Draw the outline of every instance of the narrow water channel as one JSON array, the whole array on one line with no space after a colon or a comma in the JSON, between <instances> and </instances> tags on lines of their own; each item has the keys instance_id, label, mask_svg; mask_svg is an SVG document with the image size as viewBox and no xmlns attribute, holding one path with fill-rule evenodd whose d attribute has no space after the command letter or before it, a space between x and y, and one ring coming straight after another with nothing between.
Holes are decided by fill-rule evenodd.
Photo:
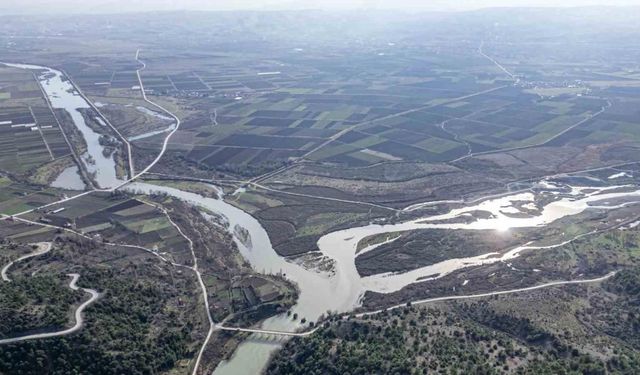
<instances>
[{"instance_id":1,"label":"narrow water channel","mask_svg":"<svg viewBox=\"0 0 640 375\"><path fill-rule=\"evenodd\" d=\"M87 152L81 158L88 172L95 175L95 180L102 189L117 186L123 182L116 175L116 163L113 156L105 156L103 152L104 148L99 142L100 135L87 125L83 116L81 110L88 110L92 107L76 90L72 84L64 77L62 72L48 67L24 64L14 64L4 63L5 66L36 71L39 82L49 99L51 106L56 109L63 109L69 114L75 126L81 133L87 146ZM63 178L69 180L69 185L79 186L80 175L67 172Z\"/></svg>"}]
</instances>

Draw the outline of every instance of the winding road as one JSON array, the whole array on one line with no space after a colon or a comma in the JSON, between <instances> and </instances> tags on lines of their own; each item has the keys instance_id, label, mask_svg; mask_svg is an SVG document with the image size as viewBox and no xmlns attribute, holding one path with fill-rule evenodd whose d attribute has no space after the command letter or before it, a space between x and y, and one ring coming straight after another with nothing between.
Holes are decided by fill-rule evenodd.
<instances>
[{"instance_id":1,"label":"winding road","mask_svg":"<svg viewBox=\"0 0 640 375\"><path fill-rule=\"evenodd\" d=\"M81 290L91 295L89 299L81 304L76 310L74 314L75 324L70 328L59 331L26 335L12 338L2 339L0 341L0 345L13 343L31 340L48 338L69 335L81 329L84 324L83 313L86 308L100 297L100 294L96 291L92 289L80 288L76 285L80 275L73 273L67 275L72 278L68 286L74 291Z\"/></svg>"},{"instance_id":2,"label":"winding road","mask_svg":"<svg viewBox=\"0 0 640 375\"><path fill-rule=\"evenodd\" d=\"M172 131L168 133L164 140L160 151L154 160L138 173L134 175L134 170L130 144L125 140L128 152L129 160L130 177L117 186L107 189L94 189L31 209L12 215L1 214L3 219L10 218L33 224L56 228L75 233L85 237L86 235L68 229L19 218L21 216L44 208L67 202L95 192L113 192L129 184L144 175L158 163L165 153L171 138L179 129L181 121L176 115L159 104L152 101L147 98L140 72L146 68L146 64L138 58L141 50L137 49L135 59L142 65L136 72L142 97L144 101L172 117L175 121L175 125ZM206 289L200 273L197 268L197 260L193 247L193 242L172 220L165 209L160 207L172 224L188 242L194 261L194 267L174 264L176 266L183 266L193 270L196 274L203 293L206 311L210 327L204 343L199 351L193 373L195 375L207 344L215 330L215 324L210 312ZM99 293L91 289L82 289L93 296L78 308L75 314L76 322L75 326L67 330L56 332L30 335L4 340L0 340L0 344L71 334L80 329L83 323L82 313L85 308L99 297ZM132 245L108 244L129 247L134 247L149 252L165 261L168 261L158 254L148 249ZM77 291L76 282L79 275L71 274L73 278L69 286ZM92 102L76 88L81 96L104 118ZM120 137L124 139L117 129L113 128ZM4 268L11 267L12 262Z\"/></svg>"},{"instance_id":3,"label":"winding road","mask_svg":"<svg viewBox=\"0 0 640 375\"><path fill-rule=\"evenodd\" d=\"M3 281L7 282L11 281L7 274L8 270L14 263L23 261L27 259L45 254L49 252L52 248L52 242L41 242L36 244L39 247L36 251L23 256L13 261L11 261L2 268L1 273L1 277Z\"/></svg>"}]
</instances>

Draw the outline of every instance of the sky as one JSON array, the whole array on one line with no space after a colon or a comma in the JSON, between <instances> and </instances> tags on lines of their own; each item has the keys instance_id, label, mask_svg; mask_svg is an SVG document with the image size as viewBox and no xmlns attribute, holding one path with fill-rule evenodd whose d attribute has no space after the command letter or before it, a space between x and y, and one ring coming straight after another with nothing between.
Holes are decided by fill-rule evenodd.
<instances>
[{"instance_id":1,"label":"sky","mask_svg":"<svg viewBox=\"0 0 640 375\"><path fill-rule=\"evenodd\" d=\"M142 11L146 10L155 11L182 10L247 10L320 9L385 9L447 11L469 10L489 7L520 6L581 6L604 5L640 5L640 0L0 0L0 14L35 13L39 14L60 13L105 13Z\"/></svg>"}]
</instances>

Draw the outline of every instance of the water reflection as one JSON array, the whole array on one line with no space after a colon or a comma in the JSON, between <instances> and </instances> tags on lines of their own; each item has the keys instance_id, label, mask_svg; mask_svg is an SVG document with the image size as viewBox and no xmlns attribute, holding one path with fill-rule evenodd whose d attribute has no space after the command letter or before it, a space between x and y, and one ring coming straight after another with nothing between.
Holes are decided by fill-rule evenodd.
<instances>
[{"instance_id":1,"label":"water reflection","mask_svg":"<svg viewBox=\"0 0 640 375\"><path fill-rule=\"evenodd\" d=\"M447 213L391 225L379 225L375 224L343 230L327 234L318 241L320 252L334 260L334 272L317 272L303 267L277 255L272 246L265 230L255 218L243 211L221 200L206 197L172 188L134 182L129 188L147 193L159 191L203 207L226 217L230 229L240 225L250 234L252 246L247 248L240 239L235 240L242 254L258 272L281 273L298 285L301 296L291 311L310 321L315 321L327 311L346 312L357 307L365 291L388 293L396 291L410 284L440 277L463 268L513 259L519 255L522 250L535 248L526 244L516 248L503 255L492 253L466 258L451 259L404 273L375 275L362 277L358 274L355 263L357 245L360 240L372 235L427 228L481 230L506 230L510 228L538 227L547 225L561 218L578 214L589 208L592 203L604 200L640 198L640 190L623 191L618 187L566 187L561 189L553 184L548 184L548 191L522 193L486 200L470 206L454 209ZM229 361L223 361L217 368L214 374L248 374L259 373L268 362L270 355L280 346L279 342L260 340L245 340ZM262 328L273 330L294 330L301 325L284 314L263 321ZM518 207L529 207L528 214L516 217L512 215ZM479 212L487 213L474 220L457 220ZM546 204L535 201L546 194ZM535 213L530 208L541 206Z\"/></svg>"}]
</instances>

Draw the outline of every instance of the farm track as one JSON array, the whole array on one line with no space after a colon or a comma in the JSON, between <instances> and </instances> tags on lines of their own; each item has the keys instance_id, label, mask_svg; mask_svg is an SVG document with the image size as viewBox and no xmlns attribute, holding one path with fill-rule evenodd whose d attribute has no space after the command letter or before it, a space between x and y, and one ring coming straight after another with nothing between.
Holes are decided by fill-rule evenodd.
<instances>
[{"instance_id":1,"label":"farm track","mask_svg":"<svg viewBox=\"0 0 640 375\"><path fill-rule=\"evenodd\" d=\"M518 293L542 289L556 286L598 283L605 281L613 276L617 273L613 271L604 276L591 279L578 280L558 281L550 282L534 286L514 289L477 294L439 297L419 300L411 302L410 305L419 305L437 302L471 299ZM361 317L373 315L380 313L384 311L388 311L406 307L407 303L393 306L385 309L355 314L356 317Z\"/></svg>"},{"instance_id":2,"label":"farm track","mask_svg":"<svg viewBox=\"0 0 640 375\"><path fill-rule=\"evenodd\" d=\"M418 305L430 303L457 300L462 300L518 293L552 287L565 285L597 283L607 280L616 274L615 271L598 278L578 280L555 281L539 285L514 289L468 295L462 295L446 296L410 301L383 309L354 314L350 313L341 314L343 320L351 315L361 317L406 307L408 305ZM216 324L211 317L207 298L205 298L210 327L204 343L199 352L192 375L196 374L202 355L211 336L216 331L220 330L227 331L297 337L304 337L309 336L318 330L320 325L308 331L296 332L278 331L236 327L228 327L224 325L225 321ZM154 251L139 246L104 242L108 246L121 246L143 250L174 266L186 268L196 272L203 292L203 297L207 295L205 286L197 269L197 259L192 251L194 266L190 266L171 262ZM606 232L627 224L627 222L621 222L609 227L581 234L572 239L558 244L543 247L548 248L562 246L584 237ZM90 239L87 235L70 229L28 220L16 217L16 220L35 225L59 229ZM168 211L160 206L144 202L157 208L163 212L171 223L190 244L190 248L192 249L192 242L170 217Z\"/></svg>"},{"instance_id":3,"label":"farm track","mask_svg":"<svg viewBox=\"0 0 640 375\"><path fill-rule=\"evenodd\" d=\"M31 115L35 121L36 126L40 136L51 158L51 161L54 161L56 159L51 149L39 123L39 121L33 110L31 106L28 106Z\"/></svg>"},{"instance_id":4,"label":"farm track","mask_svg":"<svg viewBox=\"0 0 640 375\"><path fill-rule=\"evenodd\" d=\"M581 125L597 117L606 111L606 109L612 106L611 100L605 98L607 104L594 114L590 114L585 118L573 124L562 131L541 142L535 144L510 148L479 152L474 153L470 152L466 155L447 162L452 164L476 156L485 155L522 150L538 147L542 147ZM518 83L520 79L501 64L494 58L488 55L483 51L484 41L482 41L478 49L478 53L482 56L487 59L495 65L502 71L510 77L514 84Z\"/></svg>"},{"instance_id":5,"label":"farm track","mask_svg":"<svg viewBox=\"0 0 640 375\"><path fill-rule=\"evenodd\" d=\"M573 124L562 131L539 143L535 144L516 147L481 152L471 153L448 162L452 164L472 157L500 153L506 153L514 151L524 150L539 147L543 147L563 135L585 123L596 118L606 111L606 109L611 108L612 103L606 98L607 104L594 114L590 114L585 118Z\"/></svg>"},{"instance_id":6,"label":"farm track","mask_svg":"<svg viewBox=\"0 0 640 375\"><path fill-rule=\"evenodd\" d=\"M570 131L591 120L597 117L606 111L612 104L610 100L606 98L607 104L597 112L573 124L562 131L539 143L505 149L494 150L474 153L469 143L460 138L458 134L445 128L448 122L459 118L451 118L441 122L438 126L444 131L454 137L455 140L464 144L468 150L467 154L455 159L445 162L451 164L476 156L485 155L522 150L544 146ZM309 151L291 164L276 170L254 178L246 182L259 182L273 177L298 165L302 160L336 140L341 136L361 126L401 116L433 107L433 105L426 105L399 113L355 124L339 132L315 148ZM514 84L519 82L519 78L496 60L483 51L484 41L482 41L477 51L482 56L487 59L502 71L507 74ZM509 86L506 85L448 100L443 103L439 103L439 105L466 99L498 90Z\"/></svg>"},{"instance_id":7,"label":"farm track","mask_svg":"<svg viewBox=\"0 0 640 375\"><path fill-rule=\"evenodd\" d=\"M193 266L189 266L173 263L174 266L184 267L190 269L195 273L202 292L206 313L209 324L209 329L205 339L198 353L193 369L192 374L195 375L198 369L205 349L209 341L215 330L216 325L212 316L209 304L207 290L200 272L198 268L198 261L195 254L193 242L173 220L166 209L162 206L144 202L162 211L167 219L183 238L187 240L192 258Z\"/></svg>"},{"instance_id":8,"label":"farm track","mask_svg":"<svg viewBox=\"0 0 640 375\"><path fill-rule=\"evenodd\" d=\"M370 124L406 115L433 107L435 105L426 105L394 114L355 124L348 127L337 133L324 142L295 160L290 164L275 170L253 178L245 182L247 183L264 181L305 162L308 157L309 156L330 144L345 134L361 126ZM502 86L496 87L460 97L449 99L439 105L467 99L473 97L496 91L508 87L506 84Z\"/></svg>"},{"instance_id":9,"label":"farm track","mask_svg":"<svg viewBox=\"0 0 640 375\"><path fill-rule=\"evenodd\" d=\"M231 184L250 185L268 191L279 194L285 194L323 200L335 201L345 203L366 205L397 212L411 212L426 207L442 204L473 204L488 199L497 198L516 193L526 192L532 190L528 188L516 190L511 190L510 187L517 184L546 179L562 177L577 174L591 172L608 169L614 169L636 164L640 163L640 160L614 164L611 165L567 172L557 173L513 181L506 184L505 187L508 191L498 193L480 196L472 199L467 199L431 201L416 203L401 209L375 204L368 202L352 200L343 200L335 198L318 195L313 195L294 193L271 188L255 182L249 182L241 180L224 180L218 181L211 179L205 179L160 173L149 173L153 175L166 177L167 180L190 181L212 184Z\"/></svg>"},{"instance_id":10,"label":"farm track","mask_svg":"<svg viewBox=\"0 0 640 375\"><path fill-rule=\"evenodd\" d=\"M363 122L357 123L337 133L321 144L308 152L295 161L304 159L333 142L345 134L362 126L367 125L374 124L378 122L387 120L413 113L433 107L436 105L430 104L425 105L390 115ZM504 85L473 93L459 97L449 99L437 104L440 105L450 103L493 92L508 87L508 85Z\"/></svg>"},{"instance_id":11,"label":"farm track","mask_svg":"<svg viewBox=\"0 0 640 375\"><path fill-rule=\"evenodd\" d=\"M14 214L13 216L20 216L45 208L70 201L95 192L113 192L131 183L145 174L158 163L165 153L171 138L179 128L181 123L180 119L174 114L160 105L148 99L145 92L143 83L140 74L140 72L146 68L146 64L139 59L139 49L136 53L136 60L143 66L136 71L140 86L142 96L145 101L170 116L175 120L175 126L173 130L167 134L164 140L160 151L154 160L141 171L114 187L105 189L94 189L83 192L73 196L49 203L38 207ZM90 100L81 94L86 101L95 107ZM46 93L41 88L41 89L46 98Z\"/></svg>"},{"instance_id":12,"label":"farm track","mask_svg":"<svg viewBox=\"0 0 640 375\"><path fill-rule=\"evenodd\" d=\"M615 275L618 271L613 271L603 276L596 278L577 280L554 281L532 286L506 290L466 295L456 295L436 297L411 301L385 308L376 310L357 313L345 313L338 315L345 319L350 316L361 317L373 315L386 311L391 311L409 306L440 302L481 298L518 293L558 286L569 285L598 283L607 280ZM606 233L634 222L639 218L635 218L614 224L605 228L598 229L585 233L580 234L568 240L551 245L523 247L523 250L540 249L550 249L560 247L589 236ZM224 326L224 321L216 325L218 329L229 331L296 337L305 337L310 335L317 331L320 327L319 325L309 331L295 332L277 331L248 328L232 327Z\"/></svg>"}]
</instances>

